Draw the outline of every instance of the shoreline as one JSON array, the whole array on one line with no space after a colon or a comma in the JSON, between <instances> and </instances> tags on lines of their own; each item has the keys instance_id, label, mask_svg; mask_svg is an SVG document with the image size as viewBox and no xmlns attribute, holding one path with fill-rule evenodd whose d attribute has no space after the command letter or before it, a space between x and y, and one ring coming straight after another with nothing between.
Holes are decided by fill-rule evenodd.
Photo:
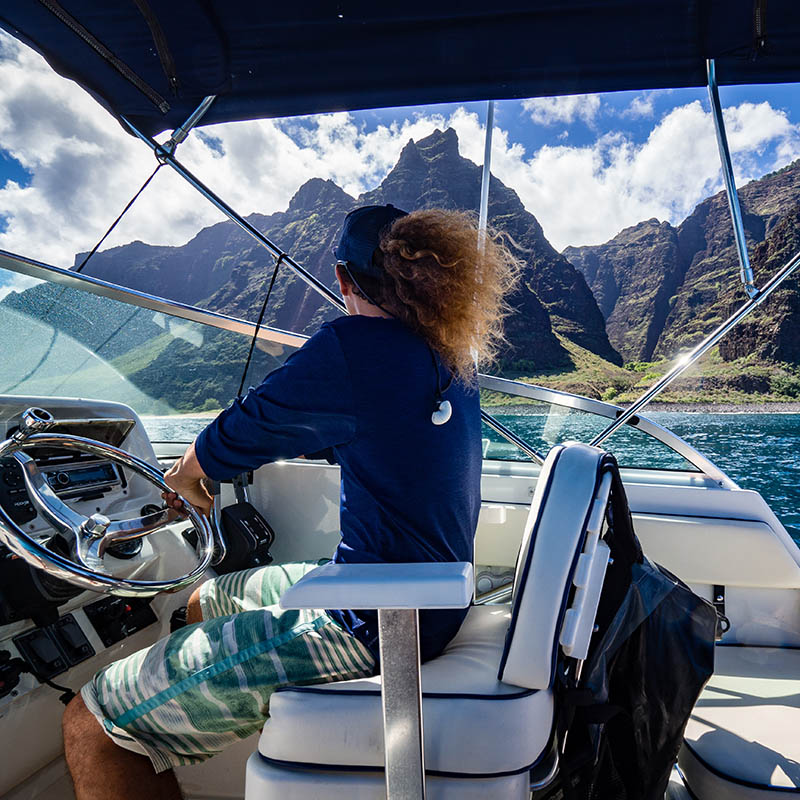
<instances>
[{"instance_id":1,"label":"shoreline","mask_svg":"<svg viewBox=\"0 0 800 800\"><path fill-rule=\"evenodd\" d=\"M770 402L731 403L700 402L696 403L677 402L673 403L649 403L642 412L646 417L648 412L658 412L735 414L739 413L758 414L780 413L785 414L800 414L800 401L786 401ZM546 413L542 403L525 403L493 404L483 406L487 411L501 413ZM141 419L158 420L177 420L183 418L201 418L214 419L222 410L213 411L183 412L174 414L140 415ZM610 403L626 410L632 403L617 403Z\"/></svg>"},{"instance_id":2,"label":"shoreline","mask_svg":"<svg viewBox=\"0 0 800 800\"><path fill-rule=\"evenodd\" d=\"M800 401L786 401L780 402L720 403L709 402L687 403L678 402L674 403L650 403L641 411L645 417L651 412L700 413L729 414L772 414L776 413L787 414L800 414ZM531 403L529 404L501 404L484 406L485 410L496 413L514 413L519 414L532 413L546 413L542 403ZM630 407L631 403L612 404L624 409Z\"/></svg>"},{"instance_id":3,"label":"shoreline","mask_svg":"<svg viewBox=\"0 0 800 800\"><path fill-rule=\"evenodd\" d=\"M643 411L646 416L647 411L693 413L758 413L762 414L775 413L800 413L800 402L792 401L783 401L779 402L723 403L706 402L692 403L652 403L647 405ZM623 408L628 408L632 403L619 404Z\"/></svg>"}]
</instances>

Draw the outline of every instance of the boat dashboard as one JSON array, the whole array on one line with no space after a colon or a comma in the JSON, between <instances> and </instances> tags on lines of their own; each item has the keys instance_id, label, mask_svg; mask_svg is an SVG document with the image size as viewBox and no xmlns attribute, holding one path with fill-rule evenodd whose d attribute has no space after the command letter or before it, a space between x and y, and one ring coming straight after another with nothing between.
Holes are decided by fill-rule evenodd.
<instances>
[{"instance_id":1,"label":"boat dashboard","mask_svg":"<svg viewBox=\"0 0 800 800\"><path fill-rule=\"evenodd\" d=\"M59 679L84 663L93 670L114 659L140 631L165 621L164 611L177 606L191 588L174 596L164 595L154 598L120 597L88 591L30 566L4 545L0 545L0 720L15 701L38 688L53 694L43 683ZM99 513L113 520L145 516L164 507L158 488L129 469L95 455L49 446L26 448L53 492L83 518ZM22 412L31 407L45 408L56 420L49 433L69 434L113 445L158 467L158 460L140 419L129 407L111 402L61 398L0 396L0 441L9 438L20 425ZM172 575L193 562L194 550L183 534L189 526L183 519L150 536L113 544L103 557L103 569L113 576L155 580ZM8 518L39 543L68 557L67 545L31 503L20 466L12 456L0 459L0 505ZM155 638L155 628L147 638Z\"/></svg>"}]
</instances>

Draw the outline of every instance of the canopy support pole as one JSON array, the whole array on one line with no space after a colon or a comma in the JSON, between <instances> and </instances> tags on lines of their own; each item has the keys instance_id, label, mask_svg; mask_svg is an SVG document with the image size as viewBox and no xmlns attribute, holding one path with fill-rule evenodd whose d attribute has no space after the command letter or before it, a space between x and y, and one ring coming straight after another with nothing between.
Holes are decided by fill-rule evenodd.
<instances>
[{"instance_id":1,"label":"canopy support pole","mask_svg":"<svg viewBox=\"0 0 800 800\"><path fill-rule=\"evenodd\" d=\"M706 352L713 347L733 328L748 316L782 284L785 279L795 272L800 265L800 252L798 252L772 277L762 289L756 290L754 295L690 352L680 358L674 366L655 384L643 394L616 419L591 441L591 445L597 446L624 424Z\"/></svg>"},{"instance_id":2,"label":"canopy support pole","mask_svg":"<svg viewBox=\"0 0 800 800\"><path fill-rule=\"evenodd\" d=\"M707 59L708 89L726 192L734 231L734 235L740 266L740 279L748 297L753 298L759 293L754 282L754 274L750 264L738 195L736 188L730 152L727 139L716 77L714 59Z\"/></svg>"},{"instance_id":3,"label":"canopy support pole","mask_svg":"<svg viewBox=\"0 0 800 800\"><path fill-rule=\"evenodd\" d=\"M331 290L273 243L196 177L173 156L165 147L141 132L128 120L123 116L120 118L126 127L137 137L152 149L158 159L169 166L233 222L265 248L276 258L281 258L298 276L336 308L346 313L344 302Z\"/></svg>"},{"instance_id":4,"label":"canopy support pole","mask_svg":"<svg viewBox=\"0 0 800 800\"><path fill-rule=\"evenodd\" d=\"M185 140L192 129L197 125L208 110L216 98L216 94L205 97L205 98L183 124L174 130L169 140L163 145L163 149L173 155L177 147Z\"/></svg>"},{"instance_id":5,"label":"canopy support pole","mask_svg":"<svg viewBox=\"0 0 800 800\"><path fill-rule=\"evenodd\" d=\"M491 168L492 141L494 121L494 100L489 100L487 106L484 157L483 161L479 209L479 248L483 250L488 222L488 202Z\"/></svg>"}]
</instances>

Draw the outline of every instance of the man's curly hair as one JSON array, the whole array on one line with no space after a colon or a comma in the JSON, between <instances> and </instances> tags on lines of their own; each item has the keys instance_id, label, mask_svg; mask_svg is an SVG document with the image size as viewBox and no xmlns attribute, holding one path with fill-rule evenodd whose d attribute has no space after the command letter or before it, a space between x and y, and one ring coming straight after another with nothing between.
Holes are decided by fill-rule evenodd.
<instances>
[{"instance_id":1,"label":"man's curly hair","mask_svg":"<svg viewBox=\"0 0 800 800\"><path fill-rule=\"evenodd\" d=\"M510 309L505 300L506 295L515 287L522 263L510 252L500 233L490 230L481 237L473 213L433 208L415 211L397 219L382 233L379 248L373 253L373 261L382 268L383 279L358 275L357 280L367 294L383 308L422 336L441 357L457 379L465 383L473 383L475 358L482 365L492 361L504 340L502 321Z\"/></svg>"}]
</instances>

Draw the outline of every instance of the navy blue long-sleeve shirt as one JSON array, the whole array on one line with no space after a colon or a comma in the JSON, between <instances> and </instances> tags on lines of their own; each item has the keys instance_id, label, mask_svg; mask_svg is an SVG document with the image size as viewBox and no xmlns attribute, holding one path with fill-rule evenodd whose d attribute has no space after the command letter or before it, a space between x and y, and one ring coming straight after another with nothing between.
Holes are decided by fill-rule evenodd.
<instances>
[{"instance_id":1,"label":"navy blue long-sleeve shirt","mask_svg":"<svg viewBox=\"0 0 800 800\"><path fill-rule=\"evenodd\" d=\"M477 389L453 381L444 396L452 405L452 418L440 427L432 423L438 372L441 385L447 385L448 372L431 358L431 352L423 339L395 319L355 315L328 322L263 383L226 409L199 435L195 445L198 462L209 477L222 480L272 461L330 449L341 468L340 542L332 559L340 563L445 561L471 561L480 502L481 455L479 397ZM423 659L435 656L458 630L467 610L421 612L421 647ZM375 612L342 610L328 612L377 654L377 625Z\"/></svg>"}]
</instances>

